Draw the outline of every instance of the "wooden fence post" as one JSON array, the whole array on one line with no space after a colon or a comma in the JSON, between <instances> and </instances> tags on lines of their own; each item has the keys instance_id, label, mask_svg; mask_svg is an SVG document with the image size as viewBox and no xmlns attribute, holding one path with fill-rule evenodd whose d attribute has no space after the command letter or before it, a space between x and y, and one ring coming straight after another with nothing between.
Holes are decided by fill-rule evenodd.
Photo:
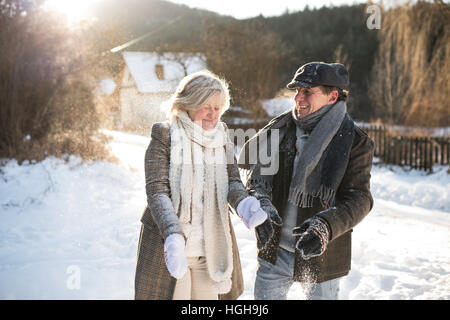
<instances>
[{"instance_id":1,"label":"wooden fence post","mask_svg":"<svg viewBox=\"0 0 450 320\"><path fill-rule=\"evenodd\" d=\"M447 151L447 156L446 160L444 164L446 165L450 164L450 145L449 147L450 142L450 138L447 138L444 144L445 147Z\"/></svg>"},{"instance_id":2,"label":"wooden fence post","mask_svg":"<svg viewBox=\"0 0 450 320\"><path fill-rule=\"evenodd\" d=\"M414 168L417 169L419 164L418 162L419 152L419 143L418 138L414 138L414 148L415 146L414 155Z\"/></svg>"},{"instance_id":3,"label":"wooden fence post","mask_svg":"<svg viewBox=\"0 0 450 320\"><path fill-rule=\"evenodd\" d=\"M432 150L433 149L432 140L429 136L428 138L429 150L428 158L429 166L429 172L432 172L434 163L433 161L433 157Z\"/></svg>"},{"instance_id":4,"label":"wooden fence post","mask_svg":"<svg viewBox=\"0 0 450 320\"><path fill-rule=\"evenodd\" d=\"M414 160L413 162L414 158L414 153L413 155L414 149L413 138L411 137L409 137L410 153L410 164L411 168L413 168Z\"/></svg>"},{"instance_id":5,"label":"wooden fence post","mask_svg":"<svg viewBox=\"0 0 450 320\"><path fill-rule=\"evenodd\" d=\"M429 137L393 136L384 125L379 126L371 125L364 128L369 136L375 140L375 146L374 155L380 158L383 162L403 166L409 166L413 169L417 169L432 172L434 164L439 165L446 165L450 164L450 137Z\"/></svg>"}]
</instances>

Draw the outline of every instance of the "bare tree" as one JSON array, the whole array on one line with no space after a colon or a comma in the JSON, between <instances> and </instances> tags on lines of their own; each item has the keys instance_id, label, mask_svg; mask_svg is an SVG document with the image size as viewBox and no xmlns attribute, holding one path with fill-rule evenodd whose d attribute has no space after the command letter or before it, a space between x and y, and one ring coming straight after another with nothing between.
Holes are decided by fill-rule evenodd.
<instances>
[{"instance_id":1,"label":"bare tree","mask_svg":"<svg viewBox=\"0 0 450 320\"><path fill-rule=\"evenodd\" d=\"M87 158L101 158L107 155L103 145L95 142L102 138L98 133L99 120L94 105L88 69L83 68L85 58L89 53L78 38L55 16L36 10L30 10L25 14L13 14L7 10L0 13L0 157L15 158L19 161L27 159L41 160L48 155L77 154Z\"/></svg>"},{"instance_id":2,"label":"bare tree","mask_svg":"<svg viewBox=\"0 0 450 320\"><path fill-rule=\"evenodd\" d=\"M447 100L449 89L449 76L447 71L450 67L450 50L448 44L450 40L450 6L438 0L433 3L419 1L413 5L409 4L391 9L383 14L382 26L379 35L379 47L371 77L370 96L379 111L379 116L390 123L433 126L449 124L449 110Z\"/></svg>"},{"instance_id":3,"label":"bare tree","mask_svg":"<svg viewBox=\"0 0 450 320\"><path fill-rule=\"evenodd\" d=\"M209 68L226 78L231 83L231 92L234 103L252 111L253 117L265 116L265 112L258 101L262 99L272 98L277 91L284 86L289 79L283 79L279 72L291 61L291 49L271 32L265 30L259 25L249 25L241 24L235 21L224 24L211 23L205 35L205 51Z\"/></svg>"}]
</instances>

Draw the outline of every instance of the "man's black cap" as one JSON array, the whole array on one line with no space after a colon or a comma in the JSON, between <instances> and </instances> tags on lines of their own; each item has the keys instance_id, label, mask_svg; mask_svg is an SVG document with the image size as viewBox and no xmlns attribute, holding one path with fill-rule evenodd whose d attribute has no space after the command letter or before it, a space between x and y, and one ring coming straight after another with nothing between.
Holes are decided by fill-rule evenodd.
<instances>
[{"instance_id":1,"label":"man's black cap","mask_svg":"<svg viewBox=\"0 0 450 320\"><path fill-rule=\"evenodd\" d=\"M349 83L349 75L344 65L337 63L332 63L330 64L322 62L311 62L303 65L297 70L293 79L286 87L293 90L296 87L312 88L320 85L337 87L343 89L348 89Z\"/></svg>"}]
</instances>

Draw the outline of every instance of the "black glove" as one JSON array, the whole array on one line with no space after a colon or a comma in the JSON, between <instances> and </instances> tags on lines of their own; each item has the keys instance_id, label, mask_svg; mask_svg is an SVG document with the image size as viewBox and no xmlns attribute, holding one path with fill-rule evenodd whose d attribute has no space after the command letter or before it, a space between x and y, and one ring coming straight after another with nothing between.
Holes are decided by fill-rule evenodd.
<instances>
[{"instance_id":1,"label":"black glove","mask_svg":"<svg viewBox=\"0 0 450 320\"><path fill-rule=\"evenodd\" d=\"M267 244L272 237L273 237L274 231L272 223L280 227L282 226L282 220L278 213L276 209L270 202L268 199L264 198L260 199L261 207L268 215L268 219L263 223L255 228L257 241L257 246L259 250L263 249Z\"/></svg>"},{"instance_id":2,"label":"black glove","mask_svg":"<svg viewBox=\"0 0 450 320\"><path fill-rule=\"evenodd\" d=\"M296 243L295 248L299 251L303 259L305 260L322 255L326 249L327 245L329 241L330 232L330 228L327 222L323 219L316 217L308 219L299 227L293 228L293 236L299 237Z\"/></svg>"}]
</instances>

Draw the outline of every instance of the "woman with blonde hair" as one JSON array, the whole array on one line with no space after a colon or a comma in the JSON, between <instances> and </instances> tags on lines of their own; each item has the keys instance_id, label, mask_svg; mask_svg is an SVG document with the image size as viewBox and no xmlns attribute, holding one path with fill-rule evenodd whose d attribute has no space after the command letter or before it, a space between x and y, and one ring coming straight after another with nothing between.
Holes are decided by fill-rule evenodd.
<instances>
[{"instance_id":1,"label":"woman with blonde hair","mask_svg":"<svg viewBox=\"0 0 450 320\"><path fill-rule=\"evenodd\" d=\"M170 101L170 121L153 124L151 140L145 156L145 166L147 206L141 219L142 224L139 244L135 283L135 299L198 299L207 300L239 298L243 291L243 281L239 255L235 237L229 215L229 205L236 210L248 228L252 229L266 220L268 215L261 209L258 199L249 196L241 181L233 151L233 146L228 136L225 124L219 119L229 106L229 92L226 82L209 71L202 71L189 75L182 79Z\"/></svg>"}]
</instances>

